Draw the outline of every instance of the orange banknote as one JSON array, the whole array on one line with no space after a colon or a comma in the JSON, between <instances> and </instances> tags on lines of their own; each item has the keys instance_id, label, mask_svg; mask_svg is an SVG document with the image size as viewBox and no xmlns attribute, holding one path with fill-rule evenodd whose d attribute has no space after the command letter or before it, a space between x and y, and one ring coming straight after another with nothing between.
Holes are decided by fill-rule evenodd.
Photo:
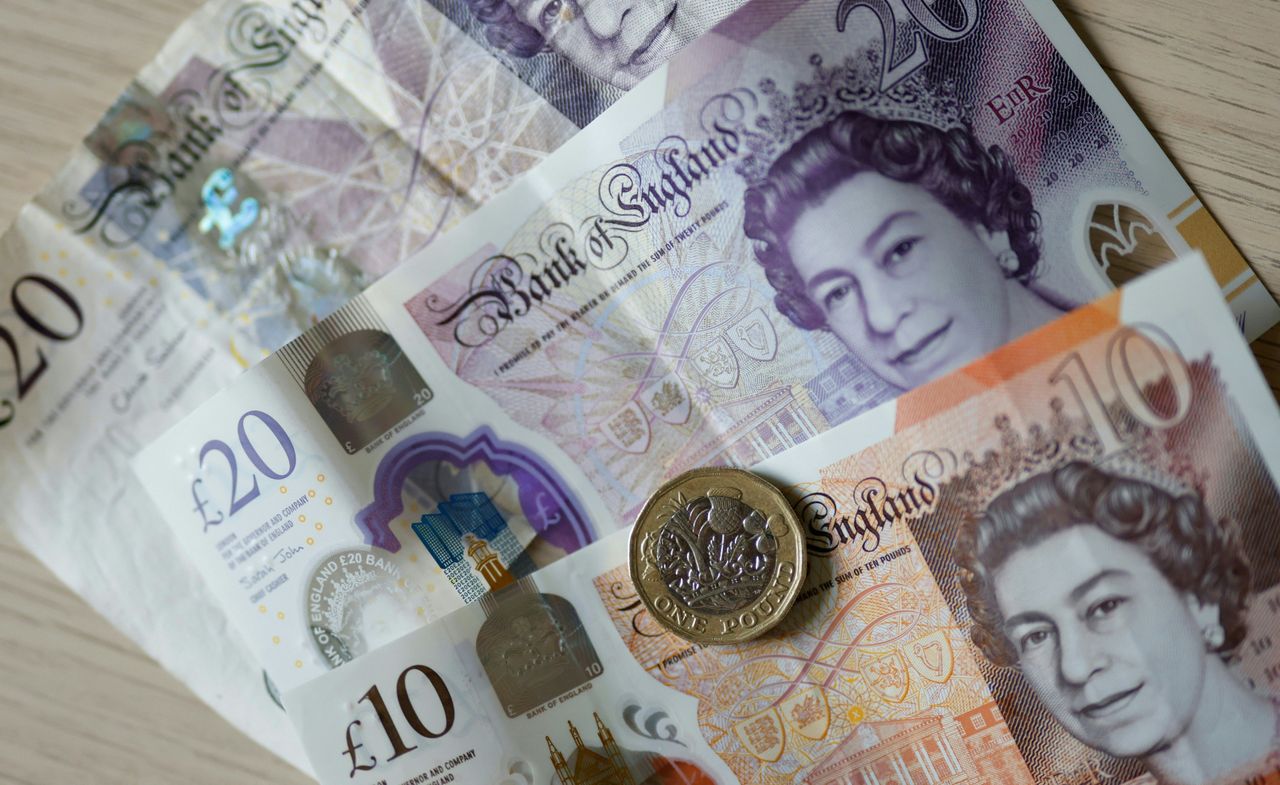
<instances>
[{"instance_id":1,"label":"orange banknote","mask_svg":"<svg viewBox=\"0 0 1280 785\"><path fill-rule=\"evenodd\" d=\"M738 647L692 647L643 617L622 565L596 578L597 589L631 653L658 681L697 698L701 733L742 782L878 783L999 782L1258 781L1280 758L1274 698L1280 666L1272 644L1279 606L1275 408L1225 319L1208 320L1193 307L1197 270L1186 268L1164 281L1181 316L1172 320L1130 293L1101 300L880 411L878 422L857 421L758 468L791 490L808 531L810 582L781 633ZM892 426L895 435L858 450Z\"/></svg>"},{"instance_id":2,"label":"orange banknote","mask_svg":"<svg viewBox=\"0 0 1280 785\"><path fill-rule=\"evenodd\" d=\"M788 492L805 527L809 558L805 589L783 624L753 642L720 646L690 645L646 611L628 576L626 532L614 535L284 695L286 704L323 782L626 783L792 783L868 785L1271 782L1280 770L1280 665L1273 640L1280 636L1279 490L1280 416L1229 312L1211 291L1212 277L1194 257L1145 278L955 372L755 468ZM710 570L710 580L732 580L731 571Z\"/></svg>"}]
</instances>

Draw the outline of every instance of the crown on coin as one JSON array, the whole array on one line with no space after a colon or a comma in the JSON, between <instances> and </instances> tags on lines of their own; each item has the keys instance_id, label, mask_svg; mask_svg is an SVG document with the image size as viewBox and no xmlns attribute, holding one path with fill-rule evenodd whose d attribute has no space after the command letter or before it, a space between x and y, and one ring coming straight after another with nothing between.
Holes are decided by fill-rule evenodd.
<instances>
[{"instance_id":1,"label":"crown on coin","mask_svg":"<svg viewBox=\"0 0 1280 785\"><path fill-rule=\"evenodd\" d=\"M379 349L369 349L355 354L344 354L334 357L327 368L308 379L307 392L313 401L324 404L336 411L349 423L364 422L395 400L397 390L389 371L393 359Z\"/></svg>"},{"instance_id":2,"label":"crown on coin","mask_svg":"<svg viewBox=\"0 0 1280 785\"><path fill-rule=\"evenodd\" d=\"M970 109L957 98L954 83L930 84L919 71L886 90L879 90L882 68L880 52L873 49L865 49L831 66L824 65L821 55L814 54L809 59L814 71L810 81L797 82L788 96L773 79L763 78L757 85L765 107L744 134L750 152L735 168L750 186L763 182L772 163L799 138L847 110L856 110L881 119L923 123L945 130L966 127Z\"/></svg>"},{"instance_id":3,"label":"crown on coin","mask_svg":"<svg viewBox=\"0 0 1280 785\"><path fill-rule=\"evenodd\" d=\"M649 565L659 573L668 589L689 608L712 612L729 612L747 606L762 594L770 581L776 561L777 540L770 530L767 516L742 501L740 493L733 490L721 492L713 490L706 495L690 499L677 495L666 511L666 520L656 532L647 535L641 546Z\"/></svg>"}]
</instances>

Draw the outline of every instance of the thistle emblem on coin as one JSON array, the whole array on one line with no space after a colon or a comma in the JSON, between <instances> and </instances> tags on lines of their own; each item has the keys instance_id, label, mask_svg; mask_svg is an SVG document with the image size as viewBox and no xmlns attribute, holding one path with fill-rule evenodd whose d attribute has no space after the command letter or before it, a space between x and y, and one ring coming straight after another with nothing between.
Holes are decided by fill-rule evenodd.
<instances>
[{"instance_id":1,"label":"thistle emblem on coin","mask_svg":"<svg viewBox=\"0 0 1280 785\"><path fill-rule=\"evenodd\" d=\"M766 587L776 564L778 538L770 530L771 521L765 514L743 502L741 492L733 488L712 489L705 495L689 499L680 493L670 500L666 520L657 531L649 534L641 547L648 557L645 563L656 570L670 590L690 608L718 612L740 610L758 598ZM775 517L771 525L776 532L781 525Z\"/></svg>"},{"instance_id":2,"label":"thistle emblem on coin","mask_svg":"<svg viewBox=\"0 0 1280 785\"><path fill-rule=\"evenodd\" d=\"M703 643L731 643L755 638L780 621L791 606L803 580L805 551L800 523L783 495L757 476L736 469L703 469L686 473L660 488L647 503L632 533L630 562L633 580L643 601L658 621L681 637Z\"/></svg>"}]
</instances>

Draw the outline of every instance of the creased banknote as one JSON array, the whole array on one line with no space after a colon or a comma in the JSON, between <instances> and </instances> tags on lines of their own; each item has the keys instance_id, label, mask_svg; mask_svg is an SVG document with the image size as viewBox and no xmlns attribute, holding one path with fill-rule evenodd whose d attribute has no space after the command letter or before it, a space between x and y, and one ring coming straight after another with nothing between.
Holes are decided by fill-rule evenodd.
<instances>
[{"instance_id":1,"label":"creased banknote","mask_svg":"<svg viewBox=\"0 0 1280 785\"><path fill-rule=\"evenodd\" d=\"M200 695L263 744L294 761L301 759L269 693L270 686L127 468L131 455L243 369L312 325L546 156L617 96L621 86L580 78L572 63L590 51L592 30L606 37L601 46L632 63L636 77L734 8L735 2L594 3L590 16L566 12L540 33L544 46L519 62L495 48L488 33L506 2L449 10L418 0L221 0L207 4L182 26L85 139L62 170L0 240L0 336L6 355L0 399L6 516L20 540L72 587ZM604 28L608 9L629 14Z\"/></svg>"},{"instance_id":2,"label":"creased banknote","mask_svg":"<svg viewBox=\"0 0 1280 785\"><path fill-rule=\"evenodd\" d=\"M376 285L254 369L141 454L135 468L175 532L281 689L290 689L625 525L660 481L685 469L710 465L753 465L976 358L1192 247L1203 249L1217 284L1249 335L1275 322L1276 305L1049 2L998 1L940 6L760 0L746 6L639 86L522 180Z\"/></svg>"},{"instance_id":3,"label":"creased banknote","mask_svg":"<svg viewBox=\"0 0 1280 785\"><path fill-rule=\"evenodd\" d=\"M807 527L809 574L796 605L779 628L745 644L695 646L669 632L637 598L627 566L628 533L616 534L284 696L322 783L641 783L865 785L1274 782L1280 775L1279 572L1274 555L1280 540L1280 414L1226 307L1209 295L1214 280L1199 258L1189 258L1050 323L1003 348L755 468L787 491ZM744 580L718 537L705 540L705 588Z\"/></svg>"},{"instance_id":4,"label":"creased banknote","mask_svg":"<svg viewBox=\"0 0 1280 785\"><path fill-rule=\"evenodd\" d=\"M636 49L616 54L638 59L636 77L645 73L739 4L724 0L690 9L683 3L592 2L592 12L549 21L531 66L547 75L535 79L512 53L494 45L498 29L531 31L506 1L448 5L456 25L430 2L307 0L303 2L209 3L190 19L100 121L54 184L37 201L69 231L104 253L126 252L181 281L213 310L241 324L251 347L276 348L337 307L511 182L622 94L611 83L580 78L580 63L600 63L604 55L589 56L606 22L618 41L636 39ZM572 122L556 108L567 102L575 107Z\"/></svg>"}]
</instances>

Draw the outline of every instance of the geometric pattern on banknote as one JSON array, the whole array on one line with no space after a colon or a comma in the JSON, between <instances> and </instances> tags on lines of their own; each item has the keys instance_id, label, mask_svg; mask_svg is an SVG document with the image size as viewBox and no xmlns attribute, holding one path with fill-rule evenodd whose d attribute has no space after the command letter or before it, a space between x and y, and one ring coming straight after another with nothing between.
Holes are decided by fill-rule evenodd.
<instances>
[{"instance_id":1,"label":"geometric pattern on banknote","mask_svg":"<svg viewBox=\"0 0 1280 785\"><path fill-rule=\"evenodd\" d=\"M228 35L226 44L199 42L190 58L173 69L157 98L135 85L85 143L105 164L74 198L64 199L69 223L114 245L133 243L178 273L221 311L249 317L256 342L276 347L449 227L569 137L574 127L492 58L475 56L482 50L427 4L381 0L369 4L330 60L274 119L271 108L301 82L311 62L296 52L277 66L257 68L240 86L249 97L234 111L219 102L218 78L237 71L251 44ZM216 231L202 235L185 216L202 213L201 185L219 167L230 167L242 197L251 197L291 224L290 241L302 254L233 253L217 248ZM148 178L139 163L158 166L174 150L195 151L179 179ZM281 260L291 268L252 298L250 283ZM334 268L335 254L356 266L354 275ZM333 298L316 295L318 286L338 286ZM362 73L336 74L329 70L354 66ZM230 26L236 19L219 17L212 26ZM225 16L234 18L237 5L228 4ZM111 205L103 200L122 185Z\"/></svg>"},{"instance_id":2,"label":"geometric pattern on banknote","mask_svg":"<svg viewBox=\"0 0 1280 785\"><path fill-rule=\"evenodd\" d=\"M539 593L529 579L522 579L517 584L499 592L485 595L479 600L487 617L476 636L476 653L497 696L507 715L514 718L587 682L603 673L603 666L574 606L564 597Z\"/></svg>"},{"instance_id":3,"label":"geometric pattern on banknote","mask_svg":"<svg viewBox=\"0 0 1280 785\"><path fill-rule=\"evenodd\" d=\"M770 531L766 515L742 501L739 494L726 490L688 499L679 494L669 502L665 518L652 545L642 551L652 551L653 562L669 590L689 608L715 613L726 613L743 609L759 598L772 578L777 559L777 540Z\"/></svg>"},{"instance_id":4,"label":"geometric pattern on banknote","mask_svg":"<svg viewBox=\"0 0 1280 785\"><path fill-rule=\"evenodd\" d=\"M1146 373L1143 395L1155 411L1172 412L1181 396L1190 399L1185 419L1170 428L1157 429L1134 418L1118 400L1108 401L1107 410L1126 448L1119 452L1107 452L1090 420L1069 415L1059 399L1049 400L1049 423L1018 421L1005 413L992 420L999 444L979 455L965 455L953 478L940 484L936 508L910 524L925 557L958 618L973 619L961 587L964 571L957 562L956 535L998 495L1025 480L1040 476L1072 461L1084 461L1108 473L1147 484L1177 497L1190 493L1202 499L1212 520L1232 520L1239 526L1241 547L1252 568L1250 588L1254 597L1280 584L1280 568L1272 558L1259 558L1259 554L1274 554L1280 543L1274 520L1280 497L1247 430L1245 417L1227 395L1211 358L1187 364L1188 385L1180 394L1169 376ZM1017 668L1002 667L975 653L978 665L994 694L1024 760L1037 781L1054 776L1120 781L1137 776L1143 770L1137 758L1114 758L1075 739L1054 719ZM1257 647L1253 643L1275 635L1274 620L1267 620L1263 629L1250 628L1238 651L1241 671L1254 674L1280 665L1274 647ZM1205 563L1222 560L1221 554L1204 553ZM966 635L977 636L976 624L966 622Z\"/></svg>"},{"instance_id":5,"label":"geometric pattern on banknote","mask_svg":"<svg viewBox=\"0 0 1280 785\"><path fill-rule=\"evenodd\" d=\"M635 596L625 566L599 575L594 582L621 638L639 664L661 683L698 699L698 724L703 737L743 783L790 783L825 760L838 783L858 770L826 760L840 748L841 755L878 748L877 724L937 718L948 737L961 744L956 718L991 703L992 697L931 575L905 526L888 529L880 549L870 556L843 549L828 559L810 560L812 572L802 596L772 639L729 647L696 647L661 628ZM898 556L868 569L866 565L892 552Z\"/></svg>"},{"instance_id":6,"label":"geometric pattern on banknote","mask_svg":"<svg viewBox=\"0 0 1280 785\"><path fill-rule=\"evenodd\" d=\"M813 379L842 358L845 350L827 333L804 333L780 321L771 303L773 293L756 264L739 262L747 252L747 241L735 225L737 208L732 204L693 236L667 253L662 264L645 272L645 279L616 291L604 305L558 329L572 303L587 301L623 271L593 279L596 285L565 291L566 307L549 304L516 322L480 348L462 349L425 303L432 296L443 302L460 301L471 285L469 263L406 302L407 309L455 373L484 390L519 422L550 434L589 474L597 490L620 509L635 512L646 499L639 494L680 470L709 465L749 465L824 431L828 425L806 392L789 381ZM557 330L554 339L488 384L493 372L548 330ZM571 203L591 204L598 176L583 177L559 196ZM641 259L672 227L665 226L649 235L628 235L634 256ZM537 238L518 233L507 247L527 248ZM541 228L546 218L531 218L526 232Z\"/></svg>"}]
</instances>

